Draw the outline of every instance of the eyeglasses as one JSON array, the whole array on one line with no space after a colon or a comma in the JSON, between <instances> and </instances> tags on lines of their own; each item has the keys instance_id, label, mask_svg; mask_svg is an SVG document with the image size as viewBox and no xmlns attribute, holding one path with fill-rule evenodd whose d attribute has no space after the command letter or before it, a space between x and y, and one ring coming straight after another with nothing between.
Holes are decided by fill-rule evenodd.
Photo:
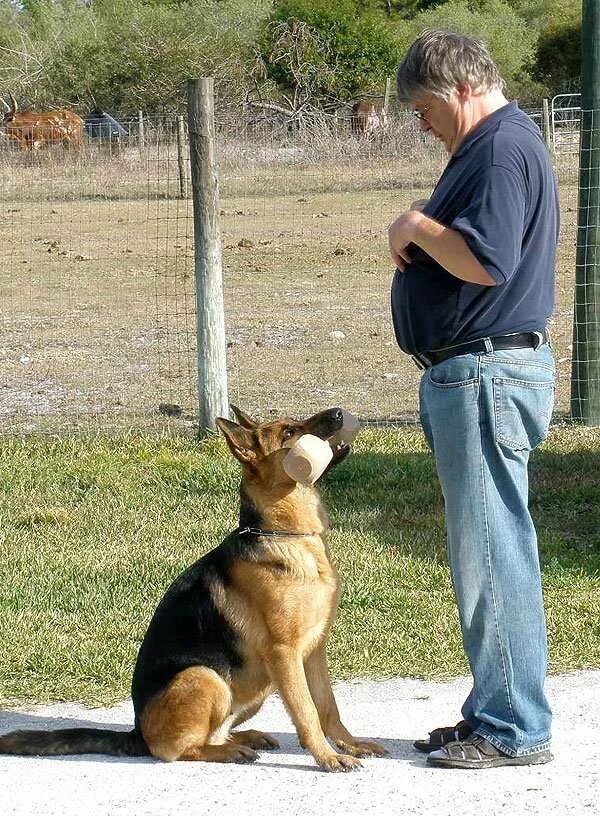
<instances>
[{"instance_id":1,"label":"eyeglasses","mask_svg":"<svg viewBox=\"0 0 600 816\"><path fill-rule=\"evenodd\" d=\"M430 106L426 106L421 110L413 110L412 113L419 121L427 117L427 113L429 112L430 108Z\"/></svg>"}]
</instances>

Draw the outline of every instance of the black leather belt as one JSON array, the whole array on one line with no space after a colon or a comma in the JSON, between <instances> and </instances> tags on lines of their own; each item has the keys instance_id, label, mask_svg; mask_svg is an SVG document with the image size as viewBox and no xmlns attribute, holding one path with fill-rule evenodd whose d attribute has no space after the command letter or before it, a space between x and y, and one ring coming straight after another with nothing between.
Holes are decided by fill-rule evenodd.
<instances>
[{"instance_id":1,"label":"black leather belt","mask_svg":"<svg viewBox=\"0 0 600 816\"><path fill-rule=\"evenodd\" d=\"M488 353L498 350L505 350L517 348L532 348L536 349L549 341L549 332L546 329L539 331L510 334L478 339L464 343L412 355L412 359L420 369L425 369L452 357L465 354Z\"/></svg>"}]
</instances>

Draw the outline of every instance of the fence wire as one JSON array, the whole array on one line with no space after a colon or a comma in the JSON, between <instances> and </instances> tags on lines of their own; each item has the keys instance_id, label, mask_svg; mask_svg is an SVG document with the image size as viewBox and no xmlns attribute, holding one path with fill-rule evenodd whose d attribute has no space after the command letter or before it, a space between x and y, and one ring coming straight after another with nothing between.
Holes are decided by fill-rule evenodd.
<instances>
[{"instance_id":1,"label":"fence wire","mask_svg":"<svg viewBox=\"0 0 600 816\"><path fill-rule=\"evenodd\" d=\"M0 238L2 306L0 338L0 414L4 431L56 431L61 429L143 427L165 424L174 415L189 423L195 410L195 334L191 200L181 197L174 124L147 121L143 145L135 132L129 139L92 139L77 148L54 145L24 151L9 142L0 154Z\"/></svg>"},{"instance_id":2,"label":"fence wire","mask_svg":"<svg viewBox=\"0 0 600 816\"><path fill-rule=\"evenodd\" d=\"M126 122L126 136L86 139L78 150L57 146L22 151L8 138L0 148L0 251L3 312L0 318L0 415L4 432L58 431L135 428L193 427L196 413L196 350L192 205L184 121L171 119ZM303 121L293 130L271 118L237 121L223 115L217 118L229 390L231 401L262 418L285 413L300 416L338 403L373 423L416 421L419 370L396 346L391 326L389 293L393 269L387 250L387 225L416 199L427 198L448 159L439 145L421 133L411 115L393 110L387 129L370 137L354 133L347 115ZM559 369L557 417L569 416L578 184L577 157L563 154L555 156L561 196L562 230L557 265L556 311L551 327Z\"/></svg>"},{"instance_id":3,"label":"fence wire","mask_svg":"<svg viewBox=\"0 0 600 816\"><path fill-rule=\"evenodd\" d=\"M575 295L573 335L573 359L571 390L571 410L574 418L583 420L587 424L600 425L600 133L598 126L600 119L600 110L585 110L581 112L580 136L581 173L579 183L578 245L576 259Z\"/></svg>"}]
</instances>

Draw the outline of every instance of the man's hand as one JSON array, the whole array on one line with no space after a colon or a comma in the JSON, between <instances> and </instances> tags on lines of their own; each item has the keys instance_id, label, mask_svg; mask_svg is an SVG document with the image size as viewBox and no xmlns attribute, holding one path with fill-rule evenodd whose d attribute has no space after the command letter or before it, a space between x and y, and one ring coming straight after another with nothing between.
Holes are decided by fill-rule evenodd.
<instances>
[{"instance_id":1,"label":"man's hand","mask_svg":"<svg viewBox=\"0 0 600 816\"><path fill-rule=\"evenodd\" d=\"M486 286L496 285L496 281L481 264L471 251L461 233L445 226L428 217L418 210L411 209L397 218L388 228L389 245L391 257L399 270L404 272L411 259L407 251L408 245L412 243L419 247L452 275L464 281Z\"/></svg>"},{"instance_id":2,"label":"man's hand","mask_svg":"<svg viewBox=\"0 0 600 816\"><path fill-rule=\"evenodd\" d=\"M406 248L414 239L415 216L421 214L416 210L409 210L401 215L389 226L388 231L389 247L391 256L398 269L403 272L411 260Z\"/></svg>"}]
</instances>

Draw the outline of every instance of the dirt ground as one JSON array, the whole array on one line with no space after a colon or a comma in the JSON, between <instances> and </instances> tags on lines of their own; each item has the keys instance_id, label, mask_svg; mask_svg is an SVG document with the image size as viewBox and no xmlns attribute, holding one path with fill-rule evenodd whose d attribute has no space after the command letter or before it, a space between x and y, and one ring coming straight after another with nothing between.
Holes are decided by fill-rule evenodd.
<instances>
[{"instance_id":1,"label":"dirt ground","mask_svg":"<svg viewBox=\"0 0 600 816\"><path fill-rule=\"evenodd\" d=\"M0 163L0 274L3 308L0 318L0 416L4 430L23 431L86 428L153 427L168 422L185 427L193 423L196 394L196 340L191 199L179 199L176 157L172 148L157 145L142 155L132 148L115 155L5 155ZM349 139L324 149L322 144L299 146L247 141L224 144L221 162L221 199L226 333L230 398L258 415L289 412L300 414L338 403L372 421L415 419L419 371L395 345L389 310L389 291L393 270L386 248L386 225L415 199L425 197L443 166L444 157L427 145L358 145ZM559 366L558 413L568 412L575 258L576 186L572 163L563 161L561 189L563 224L557 279L557 308L552 327Z\"/></svg>"}]
</instances>

